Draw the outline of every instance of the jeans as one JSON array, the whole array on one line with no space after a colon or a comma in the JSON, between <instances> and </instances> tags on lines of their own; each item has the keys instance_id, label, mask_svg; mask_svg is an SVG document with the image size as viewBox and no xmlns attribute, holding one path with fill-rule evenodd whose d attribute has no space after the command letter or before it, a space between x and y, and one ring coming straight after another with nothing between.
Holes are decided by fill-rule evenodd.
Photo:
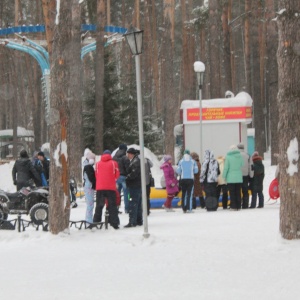
<instances>
[{"instance_id":1,"label":"jeans","mask_svg":"<svg viewBox=\"0 0 300 300\"><path fill-rule=\"evenodd\" d=\"M121 196L121 191L123 188L123 194L124 204L125 212L128 212L129 209L128 204L129 203L128 198L128 190L126 184L126 176L122 175L120 175L120 176L117 180L117 188Z\"/></svg>"},{"instance_id":2,"label":"jeans","mask_svg":"<svg viewBox=\"0 0 300 300\"><path fill-rule=\"evenodd\" d=\"M262 192L263 191L256 192L258 191L254 192L253 190L252 195L251 208L255 208L256 207L257 197L258 195L259 201L258 207L262 208L263 206L264 208L264 196Z\"/></svg>"},{"instance_id":3,"label":"jeans","mask_svg":"<svg viewBox=\"0 0 300 300\"><path fill-rule=\"evenodd\" d=\"M185 212L188 210L192 210L192 203L194 184L194 180L192 179L181 179L180 184L181 184L182 192L182 199L181 203L183 211Z\"/></svg>"},{"instance_id":4,"label":"jeans","mask_svg":"<svg viewBox=\"0 0 300 300\"><path fill-rule=\"evenodd\" d=\"M141 187L129 187L128 189L130 197L129 204L129 223L132 225L142 225L143 223L142 210L142 194Z\"/></svg>"},{"instance_id":5,"label":"jeans","mask_svg":"<svg viewBox=\"0 0 300 300\"><path fill-rule=\"evenodd\" d=\"M85 186L84 189L86 204L87 205L86 210L86 215L85 220L90 223L93 223L93 219L94 201L94 196L95 192L94 190L90 188Z\"/></svg>"}]
</instances>

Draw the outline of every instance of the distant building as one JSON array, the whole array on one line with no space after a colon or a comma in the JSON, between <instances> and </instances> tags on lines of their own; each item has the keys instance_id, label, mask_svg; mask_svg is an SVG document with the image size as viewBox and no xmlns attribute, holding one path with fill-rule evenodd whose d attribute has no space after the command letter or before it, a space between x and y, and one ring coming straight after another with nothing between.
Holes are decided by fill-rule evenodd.
<instances>
[{"instance_id":1,"label":"distant building","mask_svg":"<svg viewBox=\"0 0 300 300\"><path fill-rule=\"evenodd\" d=\"M3 159L9 159L13 157L12 153L13 145L13 129L6 129L4 130L0 130L0 158ZM17 127L17 136L18 142L17 140L18 154L22 149L26 149L30 154L33 150L34 137L34 133L32 130L28 130L22 127Z\"/></svg>"}]
</instances>

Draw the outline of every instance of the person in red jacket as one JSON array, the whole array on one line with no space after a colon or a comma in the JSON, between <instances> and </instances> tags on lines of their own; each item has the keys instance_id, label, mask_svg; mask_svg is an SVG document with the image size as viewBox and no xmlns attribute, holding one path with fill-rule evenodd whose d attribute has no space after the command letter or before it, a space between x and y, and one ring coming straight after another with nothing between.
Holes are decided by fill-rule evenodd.
<instances>
[{"instance_id":1,"label":"person in red jacket","mask_svg":"<svg viewBox=\"0 0 300 300\"><path fill-rule=\"evenodd\" d=\"M96 165L95 171L96 181L96 207L93 222L101 222L102 218L102 211L105 204L105 199L107 199L108 203L109 221L111 226L115 228L115 229L119 229L119 222L118 211L116 201L116 181L120 175L118 167L118 163L112 159L111 153L109 150L105 150L102 155L100 161Z\"/></svg>"}]
</instances>

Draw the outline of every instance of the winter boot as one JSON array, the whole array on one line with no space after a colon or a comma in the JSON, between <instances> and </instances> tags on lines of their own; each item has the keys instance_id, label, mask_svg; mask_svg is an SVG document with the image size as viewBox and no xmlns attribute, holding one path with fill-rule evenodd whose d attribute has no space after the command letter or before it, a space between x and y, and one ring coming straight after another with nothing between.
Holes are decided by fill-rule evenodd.
<instances>
[{"instance_id":1,"label":"winter boot","mask_svg":"<svg viewBox=\"0 0 300 300\"><path fill-rule=\"evenodd\" d=\"M204 197L200 197L200 205L203 210L205 207L205 202Z\"/></svg>"},{"instance_id":2,"label":"winter boot","mask_svg":"<svg viewBox=\"0 0 300 300\"><path fill-rule=\"evenodd\" d=\"M196 197L193 197L192 200L192 208L195 209L196 209L196 205L197 207L196 202Z\"/></svg>"}]
</instances>

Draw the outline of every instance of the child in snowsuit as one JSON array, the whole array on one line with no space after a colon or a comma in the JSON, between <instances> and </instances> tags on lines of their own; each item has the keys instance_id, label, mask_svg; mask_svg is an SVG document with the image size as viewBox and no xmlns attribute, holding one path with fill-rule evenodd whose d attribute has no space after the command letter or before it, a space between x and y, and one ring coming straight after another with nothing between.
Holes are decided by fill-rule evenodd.
<instances>
[{"instance_id":1,"label":"child in snowsuit","mask_svg":"<svg viewBox=\"0 0 300 300\"><path fill-rule=\"evenodd\" d=\"M167 212L170 212L175 211L171 208L172 206L172 201L178 191L178 182L176 176L175 178L175 173L172 164L172 157L169 155L165 155L163 159L164 159L164 163L159 167L163 170L165 179L167 194L167 198L164 204L164 207Z\"/></svg>"}]
</instances>

